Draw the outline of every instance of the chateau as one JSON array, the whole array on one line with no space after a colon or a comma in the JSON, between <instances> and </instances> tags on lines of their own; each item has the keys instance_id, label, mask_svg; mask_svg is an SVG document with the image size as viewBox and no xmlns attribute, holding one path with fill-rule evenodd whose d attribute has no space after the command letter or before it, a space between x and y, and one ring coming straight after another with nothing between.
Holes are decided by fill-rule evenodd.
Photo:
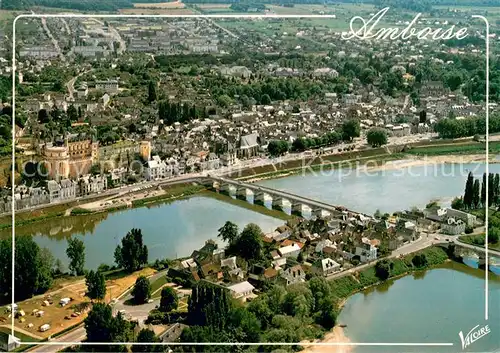
<instances>
[{"instance_id":1,"label":"chateau","mask_svg":"<svg viewBox=\"0 0 500 353\"><path fill-rule=\"evenodd\" d=\"M58 181L62 179L76 179L81 176L89 173L93 164L98 158L98 142L95 142L90 138L86 136L67 136L64 140L53 143L46 143L41 146L41 154L48 172L48 177Z\"/></svg>"}]
</instances>

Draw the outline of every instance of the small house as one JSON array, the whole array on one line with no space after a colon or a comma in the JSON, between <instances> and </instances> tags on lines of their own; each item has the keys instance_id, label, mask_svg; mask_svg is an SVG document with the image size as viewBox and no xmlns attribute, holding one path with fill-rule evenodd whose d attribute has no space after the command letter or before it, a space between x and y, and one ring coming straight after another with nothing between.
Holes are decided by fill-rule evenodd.
<instances>
[{"instance_id":1,"label":"small house","mask_svg":"<svg viewBox=\"0 0 500 353\"><path fill-rule=\"evenodd\" d=\"M253 294L253 289L254 291L255 287L247 281L243 281L245 282L238 283L227 287L231 292L231 294L234 298L238 299L240 298L244 298Z\"/></svg>"}]
</instances>

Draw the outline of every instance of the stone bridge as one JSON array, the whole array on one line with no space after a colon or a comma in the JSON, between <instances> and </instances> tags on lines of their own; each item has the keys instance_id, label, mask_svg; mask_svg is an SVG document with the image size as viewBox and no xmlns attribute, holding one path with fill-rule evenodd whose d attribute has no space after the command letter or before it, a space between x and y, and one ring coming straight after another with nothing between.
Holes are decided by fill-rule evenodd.
<instances>
[{"instance_id":1,"label":"stone bridge","mask_svg":"<svg viewBox=\"0 0 500 353\"><path fill-rule=\"evenodd\" d=\"M270 188L263 186L220 177L207 177L203 180L203 184L209 187L214 188L220 192L235 196L240 199L247 200L247 195L253 195L253 203L259 205L264 205L265 201L271 201L272 208L283 211L283 209L288 203L291 207L292 214L303 216L309 209L312 216L324 216L329 214L333 216L340 216L344 215L351 216L359 215L362 213L351 211L342 206L336 206L326 203L284 191Z\"/></svg>"},{"instance_id":2,"label":"stone bridge","mask_svg":"<svg viewBox=\"0 0 500 353\"><path fill-rule=\"evenodd\" d=\"M436 245L446 248L451 244L455 245L454 255L460 257L477 257L479 266L484 268L486 260L486 250L484 247L476 246L469 244L461 242L457 237L452 243L448 242L442 242ZM500 264L500 251L488 248L488 260L489 264Z\"/></svg>"}]
</instances>

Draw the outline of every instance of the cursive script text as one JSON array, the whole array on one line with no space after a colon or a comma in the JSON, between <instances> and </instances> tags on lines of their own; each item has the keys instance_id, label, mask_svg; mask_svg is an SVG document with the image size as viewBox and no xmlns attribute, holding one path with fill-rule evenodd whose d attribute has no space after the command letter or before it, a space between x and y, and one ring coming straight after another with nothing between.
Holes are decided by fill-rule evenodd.
<instances>
[{"instance_id":1,"label":"cursive script text","mask_svg":"<svg viewBox=\"0 0 500 353\"><path fill-rule=\"evenodd\" d=\"M414 27L421 15L419 12L405 28L381 28L375 31L375 28L380 21L390 8L386 7L378 12L367 21L359 16L353 17L350 22L350 32L341 34L343 39L350 39L354 38L363 39L389 39L394 40L398 39L407 40L413 37L420 39L445 40L455 38L460 40L467 37L467 28L463 28L456 30L455 25L450 26L448 29L427 27L419 29ZM355 30L357 22L361 22L361 27Z\"/></svg>"}]
</instances>

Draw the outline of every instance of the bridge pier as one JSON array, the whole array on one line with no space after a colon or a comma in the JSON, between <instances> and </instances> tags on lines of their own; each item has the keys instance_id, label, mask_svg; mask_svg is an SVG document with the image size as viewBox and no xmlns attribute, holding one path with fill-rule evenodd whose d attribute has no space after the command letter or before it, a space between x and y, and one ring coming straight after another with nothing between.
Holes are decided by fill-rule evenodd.
<instances>
[{"instance_id":1,"label":"bridge pier","mask_svg":"<svg viewBox=\"0 0 500 353\"><path fill-rule=\"evenodd\" d=\"M243 200L247 200L247 188L245 187L238 187L236 191L236 198Z\"/></svg>"},{"instance_id":2,"label":"bridge pier","mask_svg":"<svg viewBox=\"0 0 500 353\"><path fill-rule=\"evenodd\" d=\"M199 183L204 186L210 190L214 190L215 188L214 186L216 182L213 181L215 180L208 179L204 179Z\"/></svg>"},{"instance_id":3,"label":"bridge pier","mask_svg":"<svg viewBox=\"0 0 500 353\"><path fill-rule=\"evenodd\" d=\"M276 210L283 211L283 203L284 199L278 196L273 196L272 203L272 208Z\"/></svg>"},{"instance_id":4,"label":"bridge pier","mask_svg":"<svg viewBox=\"0 0 500 353\"><path fill-rule=\"evenodd\" d=\"M311 216L318 218L323 218L325 215L330 214L329 212L325 210L320 208L316 208L311 211Z\"/></svg>"},{"instance_id":5,"label":"bridge pier","mask_svg":"<svg viewBox=\"0 0 500 353\"><path fill-rule=\"evenodd\" d=\"M222 183L219 188L219 192L223 194L225 194L229 196L232 192L232 188L230 184L228 183Z\"/></svg>"},{"instance_id":6,"label":"bridge pier","mask_svg":"<svg viewBox=\"0 0 500 353\"><path fill-rule=\"evenodd\" d=\"M265 202L265 198L266 194L263 192L255 191L254 194L253 203L259 205L264 206Z\"/></svg>"},{"instance_id":7,"label":"bridge pier","mask_svg":"<svg viewBox=\"0 0 500 353\"><path fill-rule=\"evenodd\" d=\"M294 215L302 217L303 215L303 209L304 205L302 203L298 202L296 203L292 203L291 209L291 213Z\"/></svg>"}]
</instances>

